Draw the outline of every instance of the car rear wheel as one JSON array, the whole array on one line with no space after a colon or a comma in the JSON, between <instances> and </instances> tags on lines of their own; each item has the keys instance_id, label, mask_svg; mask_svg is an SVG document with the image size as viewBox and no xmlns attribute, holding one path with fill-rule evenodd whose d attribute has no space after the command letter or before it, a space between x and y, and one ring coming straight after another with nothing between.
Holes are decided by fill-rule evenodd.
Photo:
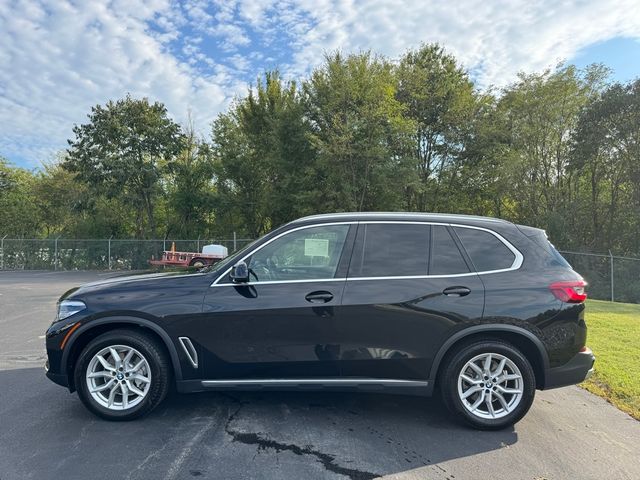
<instances>
[{"instance_id":1,"label":"car rear wheel","mask_svg":"<svg viewBox=\"0 0 640 480\"><path fill-rule=\"evenodd\" d=\"M507 343L496 340L483 340L461 347L449 357L442 373L441 382L441 390L444 403L455 416L478 429L492 430L504 428L517 422L527 413L533 401L535 393L535 376L531 365L518 349Z\"/></svg>"},{"instance_id":2,"label":"car rear wheel","mask_svg":"<svg viewBox=\"0 0 640 480\"><path fill-rule=\"evenodd\" d=\"M77 361L75 371L75 383L79 396L87 408L97 415L110 420L130 420L148 413L164 399L169 388L170 366L163 349L152 338L138 332L127 330L115 330L96 337L84 348Z\"/></svg>"}]
</instances>

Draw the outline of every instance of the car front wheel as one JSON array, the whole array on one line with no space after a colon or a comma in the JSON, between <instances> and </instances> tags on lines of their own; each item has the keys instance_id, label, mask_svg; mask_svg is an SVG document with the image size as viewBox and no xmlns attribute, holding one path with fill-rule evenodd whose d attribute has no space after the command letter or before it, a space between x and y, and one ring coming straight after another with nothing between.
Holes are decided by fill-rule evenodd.
<instances>
[{"instance_id":1,"label":"car front wheel","mask_svg":"<svg viewBox=\"0 0 640 480\"><path fill-rule=\"evenodd\" d=\"M495 340L483 340L465 346L457 350L449 359L445 366L441 380L441 390L444 403L452 413L477 429L493 430L504 428L517 422L527 413L533 401L535 393L535 377L531 365L518 349L507 343Z\"/></svg>"},{"instance_id":2,"label":"car front wheel","mask_svg":"<svg viewBox=\"0 0 640 480\"><path fill-rule=\"evenodd\" d=\"M97 415L110 420L130 420L148 413L162 401L168 392L169 384L170 366L162 348L151 338L141 333L128 330L115 330L96 337L84 348L77 361L74 380L79 396L87 408Z\"/></svg>"}]
</instances>

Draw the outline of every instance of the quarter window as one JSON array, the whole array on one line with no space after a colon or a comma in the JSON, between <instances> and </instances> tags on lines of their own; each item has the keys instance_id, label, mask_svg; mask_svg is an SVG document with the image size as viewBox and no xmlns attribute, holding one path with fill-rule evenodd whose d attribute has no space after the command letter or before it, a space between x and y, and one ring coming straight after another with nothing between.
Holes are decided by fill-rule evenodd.
<instances>
[{"instance_id":1,"label":"quarter window","mask_svg":"<svg viewBox=\"0 0 640 480\"><path fill-rule=\"evenodd\" d=\"M431 261L429 272L430 275L447 275L468 273L469 269L457 245L448 230L445 226L433 225L432 230Z\"/></svg>"},{"instance_id":2,"label":"quarter window","mask_svg":"<svg viewBox=\"0 0 640 480\"><path fill-rule=\"evenodd\" d=\"M510 268L513 264L515 260L515 255L507 246L494 235L486 231L476 229L459 227L454 227L456 233L460 239L465 249L478 272L506 269Z\"/></svg>"},{"instance_id":3,"label":"quarter window","mask_svg":"<svg viewBox=\"0 0 640 480\"><path fill-rule=\"evenodd\" d=\"M329 279L334 277L336 272L347 234L350 225L331 225L306 228L288 233L266 245L250 257L247 262L250 269L252 282L299 280Z\"/></svg>"},{"instance_id":4,"label":"quarter window","mask_svg":"<svg viewBox=\"0 0 640 480\"><path fill-rule=\"evenodd\" d=\"M429 244L430 226L424 224L359 224L356 246L353 256L349 273L349 277L420 276L428 274Z\"/></svg>"}]
</instances>

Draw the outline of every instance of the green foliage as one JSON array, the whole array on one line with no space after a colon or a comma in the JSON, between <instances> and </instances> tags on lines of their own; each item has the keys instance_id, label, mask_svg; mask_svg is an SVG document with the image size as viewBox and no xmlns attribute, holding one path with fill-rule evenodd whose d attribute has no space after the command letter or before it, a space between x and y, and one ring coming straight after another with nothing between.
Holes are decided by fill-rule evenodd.
<instances>
[{"instance_id":1,"label":"green foliage","mask_svg":"<svg viewBox=\"0 0 640 480\"><path fill-rule=\"evenodd\" d=\"M6 235L15 236L33 236L39 231L39 213L34 203L35 199L32 186L37 182L35 176L29 171L11 166L8 162L0 157L0 223L2 236Z\"/></svg>"},{"instance_id":2,"label":"green foliage","mask_svg":"<svg viewBox=\"0 0 640 480\"><path fill-rule=\"evenodd\" d=\"M312 212L314 208L309 208L309 192L313 189L314 159L312 148L307 136L308 128L296 83L284 83L278 72L266 74L264 81L258 80L256 88L250 91L247 97L236 101L227 113L221 114L213 124L213 149L216 161L218 215L221 222L234 230L239 230L253 237L259 236L273 227L303 214Z\"/></svg>"},{"instance_id":3,"label":"green foliage","mask_svg":"<svg viewBox=\"0 0 640 480\"><path fill-rule=\"evenodd\" d=\"M156 232L154 209L162 175L182 147L183 140L180 127L168 117L165 106L157 102L152 104L146 99L136 100L127 95L124 99L92 107L88 123L73 127L75 139L69 141L68 157L63 161L63 166L96 193L105 195L110 198L117 197L125 198L135 206L137 214L137 236L144 237L148 231L153 237Z\"/></svg>"},{"instance_id":4,"label":"green foliage","mask_svg":"<svg viewBox=\"0 0 640 480\"><path fill-rule=\"evenodd\" d=\"M322 211L355 211L389 209L396 210L402 208L402 188L391 188L389 178L400 178L413 174L407 166L403 151L410 132L411 122L403 115L404 107L396 98L397 87L392 65L388 61L367 53L343 57L339 52L327 57L323 66L315 70L303 87L311 130L309 137L317 153L318 182L317 187L317 207Z\"/></svg>"}]
</instances>

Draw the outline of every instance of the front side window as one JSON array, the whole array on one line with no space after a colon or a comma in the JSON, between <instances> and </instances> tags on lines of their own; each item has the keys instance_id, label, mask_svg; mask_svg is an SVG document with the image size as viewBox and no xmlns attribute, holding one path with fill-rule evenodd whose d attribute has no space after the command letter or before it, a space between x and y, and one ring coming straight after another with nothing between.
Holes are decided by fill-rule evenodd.
<instances>
[{"instance_id":1,"label":"front side window","mask_svg":"<svg viewBox=\"0 0 640 480\"><path fill-rule=\"evenodd\" d=\"M319 226L301 229L288 233L266 245L246 260L251 273L251 281L278 281L330 279L335 275L348 231L350 225L332 225L330 226Z\"/></svg>"},{"instance_id":2,"label":"front side window","mask_svg":"<svg viewBox=\"0 0 640 480\"><path fill-rule=\"evenodd\" d=\"M454 227L454 229L475 267L477 272L481 272L507 269L512 266L515 260L515 255L503 242L490 232L476 229L460 227Z\"/></svg>"},{"instance_id":3,"label":"front side window","mask_svg":"<svg viewBox=\"0 0 640 480\"><path fill-rule=\"evenodd\" d=\"M356 245L352 258L348 277L384 277L407 276L422 276L427 275L429 254L430 226L423 224L361 224L358 229Z\"/></svg>"}]
</instances>

